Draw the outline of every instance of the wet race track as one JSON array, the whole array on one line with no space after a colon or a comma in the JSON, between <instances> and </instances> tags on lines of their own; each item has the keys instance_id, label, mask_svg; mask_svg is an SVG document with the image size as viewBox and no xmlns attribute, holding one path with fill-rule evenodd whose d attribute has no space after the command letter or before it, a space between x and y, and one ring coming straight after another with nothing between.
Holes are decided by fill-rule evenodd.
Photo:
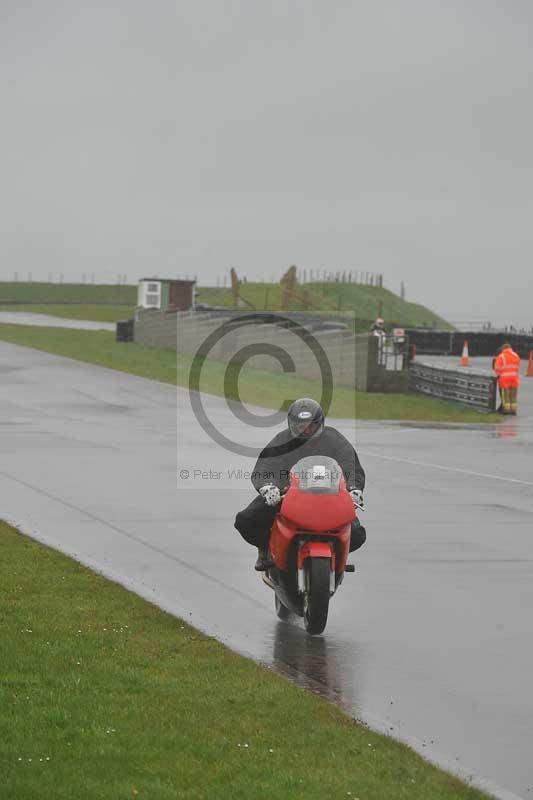
<instances>
[{"instance_id":1,"label":"wet race track","mask_svg":"<svg viewBox=\"0 0 533 800\"><path fill-rule=\"evenodd\" d=\"M56 327L85 330L101 330L116 331L116 323L110 322L99 322L84 320L64 318L40 313L13 311L0 311L0 323L4 323L48 327Z\"/></svg>"},{"instance_id":2,"label":"wet race track","mask_svg":"<svg viewBox=\"0 0 533 800\"><path fill-rule=\"evenodd\" d=\"M365 423L337 425L355 442L367 475L365 523L369 540L356 559L358 574L349 575L333 600L325 636L309 639L298 623L277 623L272 595L252 569L255 554L232 528L234 513L253 497L252 485L238 470L252 470L254 459L235 455L215 445L196 422L185 390L0 342L0 516L20 525L23 530L79 558L244 653L284 671L337 700L359 718L416 746L423 754L483 785L500 786L499 797L532 797L533 651L531 612L533 605L533 379L523 379L520 417L506 419L502 426L461 427ZM220 398L206 397L203 402L212 421L227 435L242 440L242 426ZM261 445L272 432L250 427L246 434L249 444Z\"/></svg>"}]
</instances>

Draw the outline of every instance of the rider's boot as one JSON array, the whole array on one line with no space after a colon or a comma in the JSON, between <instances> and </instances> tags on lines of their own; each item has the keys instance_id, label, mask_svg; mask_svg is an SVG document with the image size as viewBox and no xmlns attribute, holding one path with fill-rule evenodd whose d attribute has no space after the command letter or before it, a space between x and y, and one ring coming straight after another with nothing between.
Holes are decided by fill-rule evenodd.
<instances>
[{"instance_id":1,"label":"rider's boot","mask_svg":"<svg viewBox=\"0 0 533 800\"><path fill-rule=\"evenodd\" d=\"M266 548L258 548L258 557L254 567L256 571L266 571L272 565L272 561Z\"/></svg>"}]
</instances>

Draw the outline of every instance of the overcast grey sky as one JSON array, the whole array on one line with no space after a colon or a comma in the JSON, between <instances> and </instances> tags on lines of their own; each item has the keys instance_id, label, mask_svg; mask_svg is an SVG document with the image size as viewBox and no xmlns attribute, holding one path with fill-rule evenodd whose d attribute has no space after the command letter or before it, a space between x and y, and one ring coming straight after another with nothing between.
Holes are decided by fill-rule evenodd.
<instances>
[{"instance_id":1,"label":"overcast grey sky","mask_svg":"<svg viewBox=\"0 0 533 800\"><path fill-rule=\"evenodd\" d=\"M121 1L84 3L79 0L0 0L0 57L2 61L1 145L4 163L0 185L0 278L11 279L15 271L46 279L50 271L73 280L93 271L100 280L125 272L131 281L146 274L198 274L201 283L212 283L232 265L251 278L279 274L292 262L304 267L344 267L384 272L386 285L396 291L404 279L410 299L424 302L452 320L486 318L533 322L533 116L531 88L533 84L533 4L525 0L406 0L397 2L317 0Z\"/></svg>"}]
</instances>

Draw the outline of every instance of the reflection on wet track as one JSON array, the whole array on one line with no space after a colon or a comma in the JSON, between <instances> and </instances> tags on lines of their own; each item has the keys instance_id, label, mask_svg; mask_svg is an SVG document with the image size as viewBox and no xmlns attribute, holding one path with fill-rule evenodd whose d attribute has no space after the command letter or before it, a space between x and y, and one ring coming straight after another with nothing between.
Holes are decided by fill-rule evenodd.
<instances>
[{"instance_id":1,"label":"reflection on wet track","mask_svg":"<svg viewBox=\"0 0 533 800\"><path fill-rule=\"evenodd\" d=\"M331 700L357 716L357 705L353 680L357 670L357 657L355 651L351 655L349 669L343 668L340 658L340 650L328 636L311 637L302 629L295 619L293 623L279 621L275 624L272 658L272 662L279 670L303 685Z\"/></svg>"}]
</instances>

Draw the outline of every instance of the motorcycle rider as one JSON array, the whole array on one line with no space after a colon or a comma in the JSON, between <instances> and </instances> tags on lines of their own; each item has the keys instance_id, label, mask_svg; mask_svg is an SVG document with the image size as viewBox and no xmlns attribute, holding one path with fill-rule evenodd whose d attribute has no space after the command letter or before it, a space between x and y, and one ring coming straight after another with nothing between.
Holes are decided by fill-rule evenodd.
<instances>
[{"instance_id":1,"label":"motorcycle rider","mask_svg":"<svg viewBox=\"0 0 533 800\"><path fill-rule=\"evenodd\" d=\"M258 558L254 569L264 572L270 565L268 553L268 542L274 517L279 509L282 491L288 486L290 470L302 458L314 455L330 456L340 464L349 491L356 508L364 509L363 492L365 484L365 474L354 448L348 440L336 429L325 425L324 413L319 403L310 398L302 398L293 402L288 410L287 429L277 434L260 453L251 478L253 484L259 495L243 510L238 513L235 520L235 527L248 543L258 548ZM366 539L365 529L357 520L352 523L350 553L362 546Z\"/></svg>"}]
</instances>

